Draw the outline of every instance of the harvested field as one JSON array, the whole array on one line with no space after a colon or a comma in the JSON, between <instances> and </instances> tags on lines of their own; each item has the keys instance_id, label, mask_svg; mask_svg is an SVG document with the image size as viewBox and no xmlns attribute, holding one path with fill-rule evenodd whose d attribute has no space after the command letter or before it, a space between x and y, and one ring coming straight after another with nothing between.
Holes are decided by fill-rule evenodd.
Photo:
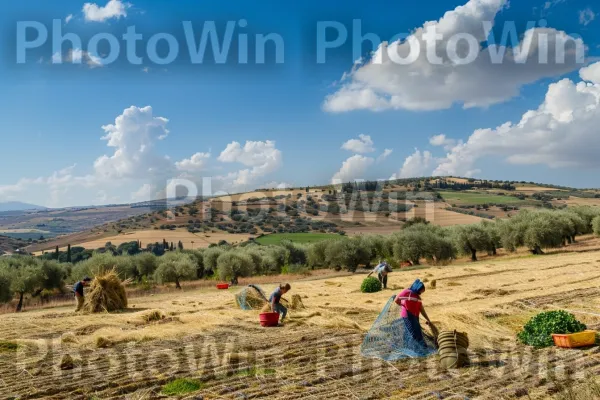
<instances>
[{"instance_id":1,"label":"harvested field","mask_svg":"<svg viewBox=\"0 0 600 400\"><path fill-rule=\"evenodd\" d=\"M498 399L527 398L535 399L561 398L566 383L584 384L586 393L591 390L588 375L600 374L600 353L597 348L577 350L534 350L516 343L515 334L534 312L560 308L570 310L591 327L600 328L600 250L582 252L560 253L537 257L489 258L481 262L392 272L389 285L395 289L373 294L363 294L358 291L363 275L292 282L292 292L284 297L300 295L306 310L291 311L286 327L266 329L258 325L258 311L242 311L235 304L234 294L240 290L219 291L212 289L161 294L133 299L126 311L113 314L80 315L66 307L0 316L0 341L14 344L0 358L0 397L68 399L149 399L162 397L163 385L183 379L196 382L187 398L226 399L258 398L298 399L303 398L328 399L385 398L408 399L465 398ZM471 366L450 372L439 369L436 357L390 363L364 358L360 355L360 345L365 334L390 296L418 277L438 281L437 288L428 290L423 296L429 314L441 330L455 329L469 333ZM264 285L268 294L276 285ZM461 283L452 287L449 282Z\"/></svg>"},{"instance_id":2,"label":"harvested field","mask_svg":"<svg viewBox=\"0 0 600 400\"><path fill-rule=\"evenodd\" d=\"M76 244L87 249L95 249L103 247L107 242L111 242L113 245L117 246L123 243L140 240L144 247L148 244L157 242L161 243L164 238L168 243L173 242L176 244L181 240L185 249L198 248L206 248L211 244L215 244L222 240L226 240L230 243L235 243L247 241L250 235L244 235L230 234L221 232L215 233L191 233L186 230L177 230L173 231L167 230L146 230L142 231L135 231L121 234L114 236L104 237L99 239ZM66 247L60 250L66 250Z\"/></svg>"}]
</instances>

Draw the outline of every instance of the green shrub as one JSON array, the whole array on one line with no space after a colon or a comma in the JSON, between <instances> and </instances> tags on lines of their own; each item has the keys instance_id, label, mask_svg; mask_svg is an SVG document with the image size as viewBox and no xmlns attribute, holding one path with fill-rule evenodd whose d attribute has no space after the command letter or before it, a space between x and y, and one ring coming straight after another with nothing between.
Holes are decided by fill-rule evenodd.
<instances>
[{"instance_id":1,"label":"green shrub","mask_svg":"<svg viewBox=\"0 0 600 400\"><path fill-rule=\"evenodd\" d=\"M366 293L373 293L378 292L382 290L382 285L380 281L376 278L372 277L368 277L362 282L361 287L361 292Z\"/></svg>"},{"instance_id":2,"label":"green shrub","mask_svg":"<svg viewBox=\"0 0 600 400\"><path fill-rule=\"evenodd\" d=\"M183 378L181 379L177 379L163 386L161 393L168 396L173 396L182 395L194 392L200 390L203 386L201 382L196 380Z\"/></svg>"},{"instance_id":3,"label":"green shrub","mask_svg":"<svg viewBox=\"0 0 600 400\"><path fill-rule=\"evenodd\" d=\"M570 334L584 331L587 327L576 319L575 316L565 311L551 311L541 313L532 318L525 326L523 330L518 335L519 341L525 344L533 346L538 348L552 346L553 344L552 334Z\"/></svg>"}]
</instances>

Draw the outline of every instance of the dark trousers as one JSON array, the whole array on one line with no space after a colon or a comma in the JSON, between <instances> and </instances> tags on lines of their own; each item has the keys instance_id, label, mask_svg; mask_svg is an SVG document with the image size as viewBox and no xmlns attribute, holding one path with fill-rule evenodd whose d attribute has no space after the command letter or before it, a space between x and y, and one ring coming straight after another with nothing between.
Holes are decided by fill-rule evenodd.
<instances>
[{"instance_id":1,"label":"dark trousers","mask_svg":"<svg viewBox=\"0 0 600 400\"><path fill-rule=\"evenodd\" d=\"M384 275L380 273L379 272L378 277L379 281L382 283L383 287L383 288L387 288L387 282L388 278L387 274L385 275Z\"/></svg>"}]
</instances>

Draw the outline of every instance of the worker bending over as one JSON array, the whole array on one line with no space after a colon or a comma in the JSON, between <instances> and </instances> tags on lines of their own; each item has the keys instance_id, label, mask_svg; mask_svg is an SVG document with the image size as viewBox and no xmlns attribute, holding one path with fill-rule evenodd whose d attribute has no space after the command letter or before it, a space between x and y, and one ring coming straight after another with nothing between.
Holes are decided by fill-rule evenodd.
<instances>
[{"instance_id":1,"label":"worker bending over","mask_svg":"<svg viewBox=\"0 0 600 400\"><path fill-rule=\"evenodd\" d=\"M283 294L285 294L291 290L291 287L289 283L285 283L287 284L282 284L277 287L271 295L269 299L269 304L270 302L272 312L277 312L280 316L280 323L283 324L287 314L287 308L281 304L281 298Z\"/></svg>"},{"instance_id":2,"label":"worker bending over","mask_svg":"<svg viewBox=\"0 0 600 400\"><path fill-rule=\"evenodd\" d=\"M378 274L378 278L382 285L385 290L387 287L388 274L393 271L392 270L391 266L384 260L385 261L379 263L371 273L369 273L368 277L370 277L373 273L377 273Z\"/></svg>"}]
</instances>

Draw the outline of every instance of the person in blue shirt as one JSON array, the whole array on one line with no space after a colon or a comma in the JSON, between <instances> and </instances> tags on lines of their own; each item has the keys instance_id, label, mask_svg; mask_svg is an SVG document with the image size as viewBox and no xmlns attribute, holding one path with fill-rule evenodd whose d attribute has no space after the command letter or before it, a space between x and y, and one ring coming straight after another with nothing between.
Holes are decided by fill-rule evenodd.
<instances>
[{"instance_id":1,"label":"person in blue shirt","mask_svg":"<svg viewBox=\"0 0 600 400\"><path fill-rule=\"evenodd\" d=\"M368 277L370 277L373 273L377 273L378 274L378 278L382 285L385 290L387 287L388 274L393 271L385 259L384 261L379 263L371 273L369 273Z\"/></svg>"},{"instance_id":2,"label":"person in blue shirt","mask_svg":"<svg viewBox=\"0 0 600 400\"><path fill-rule=\"evenodd\" d=\"M73 288L74 294L77 302L77 306L75 311L78 312L83 308L84 302L84 287L89 286L90 281L91 283L91 278L87 277L84 278L84 279L76 283Z\"/></svg>"},{"instance_id":3,"label":"person in blue shirt","mask_svg":"<svg viewBox=\"0 0 600 400\"><path fill-rule=\"evenodd\" d=\"M269 299L269 304L270 302L272 312L277 312L281 317L280 323L284 324L283 323L286 317L287 313L287 308L280 303L282 295L288 292L291 288L290 283L285 283L287 284L282 284L278 287L275 290L271 295Z\"/></svg>"}]
</instances>

